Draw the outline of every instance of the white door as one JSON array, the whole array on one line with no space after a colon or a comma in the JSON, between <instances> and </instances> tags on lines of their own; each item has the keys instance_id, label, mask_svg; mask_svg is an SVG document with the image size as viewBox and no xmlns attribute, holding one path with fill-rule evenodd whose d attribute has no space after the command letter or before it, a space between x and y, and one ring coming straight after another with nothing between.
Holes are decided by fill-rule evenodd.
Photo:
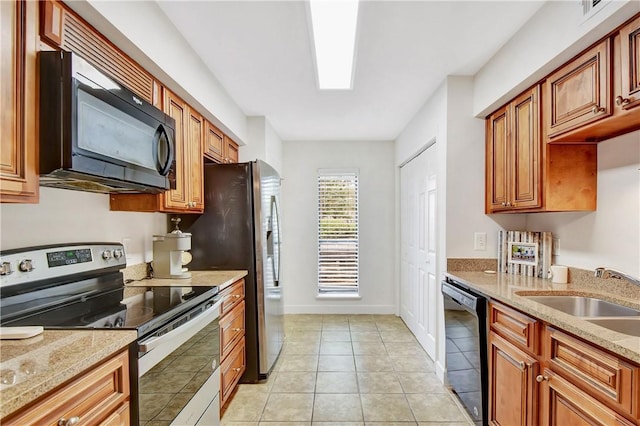
<instances>
[{"instance_id":1,"label":"white door","mask_svg":"<svg viewBox=\"0 0 640 426\"><path fill-rule=\"evenodd\" d=\"M436 146L435 144L401 168L401 262L400 313L404 321L430 356L435 360L436 338L436 323L438 284L437 277L436 224Z\"/></svg>"}]
</instances>

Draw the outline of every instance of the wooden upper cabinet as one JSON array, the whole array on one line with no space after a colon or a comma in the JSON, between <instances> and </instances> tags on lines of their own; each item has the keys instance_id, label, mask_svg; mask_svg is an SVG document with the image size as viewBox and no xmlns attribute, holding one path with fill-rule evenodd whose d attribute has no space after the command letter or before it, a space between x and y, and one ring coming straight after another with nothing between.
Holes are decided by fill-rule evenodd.
<instances>
[{"instance_id":1,"label":"wooden upper cabinet","mask_svg":"<svg viewBox=\"0 0 640 426\"><path fill-rule=\"evenodd\" d=\"M205 135L203 151L204 156L218 163L224 162L225 145L224 134L216 127L208 121L205 121Z\"/></svg>"},{"instance_id":2,"label":"wooden upper cabinet","mask_svg":"<svg viewBox=\"0 0 640 426\"><path fill-rule=\"evenodd\" d=\"M176 120L174 147L175 163L175 188L160 194L110 194L110 206L111 210L175 213L202 213L204 209L203 164L203 157L202 150L205 131L205 122L201 115L181 99L164 87L161 94L164 102L164 112Z\"/></svg>"},{"instance_id":3,"label":"wooden upper cabinet","mask_svg":"<svg viewBox=\"0 0 640 426\"><path fill-rule=\"evenodd\" d=\"M188 153L186 141L188 137L187 131L188 119L188 105L183 101L168 90L163 90L164 106L164 111L175 120L174 158L175 162L175 177L176 187L162 194L163 200L163 209L175 209L179 210L188 208L188 201L189 194L188 181L185 179Z\"/></svg>"},{"instance_id":4,"label":"wooden upper cabinet","mask_svg":"<svg viewBox=\"0 0 640 426\"><path fill-rule=\"evenodd\" d=\"M546 134L550 140L568 131L609 116L612 112L611 91L611 40L607 38L599 43L547 77L545 95L548 111L548 117L546 121Z\"/></svg>"},{"instance_id":5,"label":"wooden upper cabinet","mask_svg":"<svg viewBox=\"0 0 640 426\"><path fill-rule=\"evenodd\" d=\"M74 52L145 100L157 106L154 97L154 80L151 74L116 47L96 30L61 2L53 0L41 1L40 13L41 17L40 34L42 40L51 46Z\"/></svg>"},{"instance_id":6,"label":"wooden upper cabinet","mask_svg":"<svg viewBox=\"0 0 640 426\"><path fill-rule=\"evenodd\" d=\"M541 206L541 146L539 124L539 86L535 86L487 118L486 151L486 212L494 212L506 210L537 208Z\"/></svg>"},{"instance_id":7,"label":"wooden upper cabinet","mask_svg":"<svg viewBox=\"0 0 640 426\"><path fill-rule=\"evenodd\" d=\"M559 145L543 144L540 132L540 86L534 86L488 117L486 121L486 190L485 213L501 213L557 211L590 211L596 209L597 182L597 147L592 144Z\"/></svg>"},{"instance_id":8,"label":"wooden upper cabinet","mask_svg":"<svg viewBox=\"0 0 640 426\"><path fill-rule=\"evenodd\" d=\"M37 165L38 144L36 64L37 40L37 1L12 1L0 1L0 26L2 30L0 49L2 60L0 67L0 108L2 112L0 124L0 202L25 203L38 203L39 187Z\"/></svg>"},{"instance_id":9,"label":"wooden upper cabinet","mask_svg":"<svg viewBox=\"0 0 640 426\"><path fill-rule=\"evenodd\" d=\"M544 111L546 141L550 143L574 143L597 142L640 129L640 60L640 13L619 28L619 31L608 37L573 61L552 74L544 84L545 90Z\"/></svg>"},{"instance_id":10,"label":"wooden upper cabinet","mask_svg":"<svg viewBox=\"0 0 640 426\"><path fill-rule=\"evenodd\" d=\"M188 121L188 143L187 141L188 155L186 158L186 167L187 169L185 178L189 185L189 209L201 212L204 210L204 189L203 185L204 179L203 141L205 133L205 123L201 115L193 109L189 108Z\"/></svg>"},{"instance_id":11,"label":"wooden upper cabinet","mask_svg":"<svg viewBox=\"0 0 640 426\"><path fill-rule=\"evenodd\" d=\"M626 110L640 106L640 15L621 28L620 33L620 58L621 74L620 72L621 84L620 91L614 93L615 97L615 105Z\"/></svg>"},{"instance_id":12,"label":"wooden upper cabinet","mask_svg":"<svg viewBox=\"0 0 640 426\"><path fill-rule=\"evenodd\" d=\"M238 163L239 159L239 146L232 139L225 135L224 140L225 138L225 163Z\"/></svg>"},{"instance_id":13,"label":"wooden upper cabinet","mask_svg":"<svg viewBox=\"0 0 640 426\"><path fill-rule=\"evenodd\" d=\"M506 209L509 193L508 187L509 177L508 179L509 166L507 149L509 140L510 116L510 107L507 105L488 117L486 122L487 126L486 137L486 156L487 212L491 212Z\"/></svg>"}]
</instances>

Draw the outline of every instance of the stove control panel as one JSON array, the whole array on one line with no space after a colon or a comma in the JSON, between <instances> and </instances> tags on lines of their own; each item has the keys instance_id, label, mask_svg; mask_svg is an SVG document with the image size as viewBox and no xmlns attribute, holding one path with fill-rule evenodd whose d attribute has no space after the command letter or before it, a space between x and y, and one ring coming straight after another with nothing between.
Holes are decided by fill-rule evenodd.
<instances>
[{"instance_id":1,"label":"stove control panel","mask_svg":"<svg viewBox=\"0 0 640 426\"><path fill-rule=\"evenodd\" d=\"M0 252L0 287L3 287L89 272L96 271L107 268L122 269L126 267L126 258L123 245L119 243L77 243L77 244L42 246L11 250Z\"/></svg>"}]
</instances>

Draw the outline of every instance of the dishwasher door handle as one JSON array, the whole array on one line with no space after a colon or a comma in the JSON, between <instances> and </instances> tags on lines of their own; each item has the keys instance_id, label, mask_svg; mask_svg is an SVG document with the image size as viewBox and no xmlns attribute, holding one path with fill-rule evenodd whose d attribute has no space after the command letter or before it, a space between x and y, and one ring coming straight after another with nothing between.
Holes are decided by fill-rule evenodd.
<instances>
[{"instance_id":1,"label":"dishwasher door handle","mask_svg":"<svg viewBox=\"0 0 640 426\"><path fill-rule=\"evenodd\" d=\"M476 310L477 303L480 298L472 293L468 293L463 290L448 283L443 281L442 284L442 292L448 296L454 301L472 310Z\"/></svg>"}]
</instances>

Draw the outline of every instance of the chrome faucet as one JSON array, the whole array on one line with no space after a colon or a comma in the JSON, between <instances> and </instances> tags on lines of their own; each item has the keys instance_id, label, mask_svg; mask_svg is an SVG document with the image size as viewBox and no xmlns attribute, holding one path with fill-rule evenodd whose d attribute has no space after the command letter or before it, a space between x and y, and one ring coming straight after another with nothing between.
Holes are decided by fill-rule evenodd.
<instances>
[{"instance_id":1,"label":"chrome faucet","mask_svg":"<svg viewBox=\"0 0 640 426\"><path fill-rule=\"evenodd\" d=\"M609 278L623 279L628 281L636 285L640 286L640 279L631 276L622 272L604 268L605 267L599 267L595 269L595 277L602 278Z\"/></svg>"}]
</instances>

